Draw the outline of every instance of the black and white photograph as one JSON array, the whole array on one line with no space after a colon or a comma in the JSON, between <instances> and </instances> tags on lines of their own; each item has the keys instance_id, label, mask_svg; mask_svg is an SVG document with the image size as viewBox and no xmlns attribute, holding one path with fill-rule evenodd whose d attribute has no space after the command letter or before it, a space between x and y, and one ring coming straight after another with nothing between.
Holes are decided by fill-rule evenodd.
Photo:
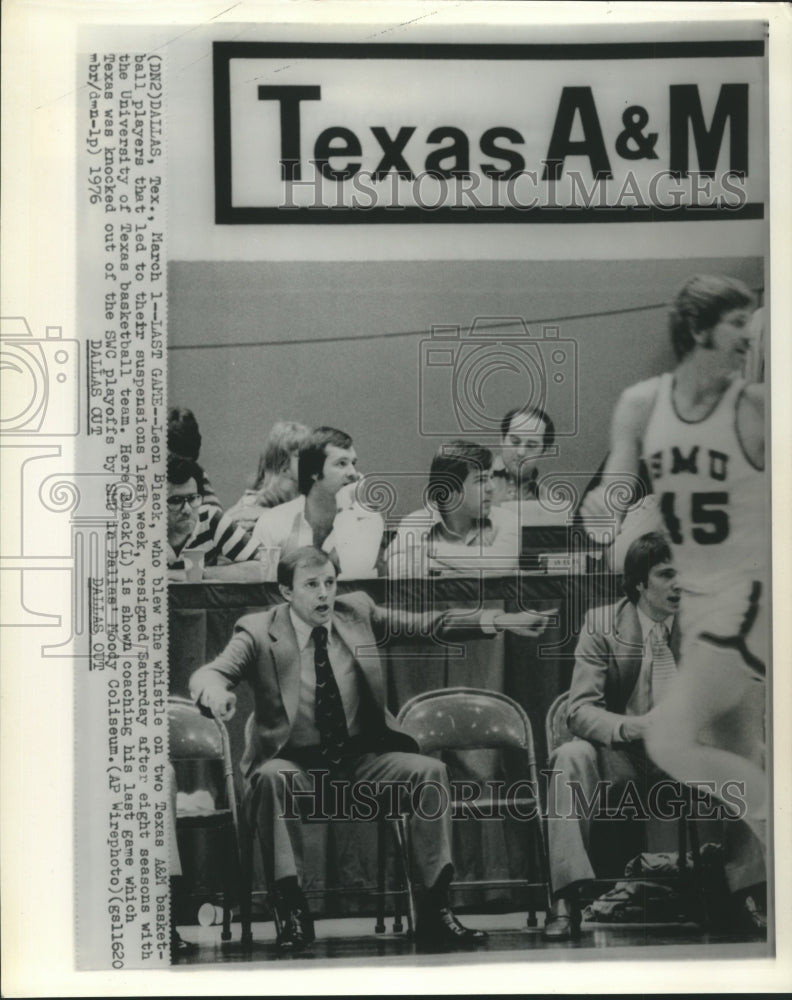
<instances>
[{"instance_id":1,"label":"black and white photograph","mask_svg":"<svg viewBox=\"0 0 792 1000\"><path fill-rule=\"evenodd\" d=\"M788 194L776 180L788 142L789 30L769 4L609 5L469 3L161 5L75 4L61 11L19 0L5 11L7 80L38 45L53 61L3 124L25 155L4 157L6 201L2 343L4 820L5 952L13 995L61 995L339 993L378 992L783 991L789 980L789 679L772 667L784 655L787 449ZM34 879L41 936L56 939L52 968L33 956L23 884Z\"/></svg>"}]
</instances>

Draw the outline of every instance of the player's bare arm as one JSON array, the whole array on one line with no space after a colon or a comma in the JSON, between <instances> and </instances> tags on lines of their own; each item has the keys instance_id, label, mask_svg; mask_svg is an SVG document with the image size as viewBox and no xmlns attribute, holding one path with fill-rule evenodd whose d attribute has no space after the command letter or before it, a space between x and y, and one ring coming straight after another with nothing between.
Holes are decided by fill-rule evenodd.
<instances>
[{"instance_id":1,"label":"player's bare arm","mask_svg":"<svg viewBox=\"0 0 792 1000\"><path fill-rule=\"evenodd\" d=\"M763 469L765 464L765 418L766 396L764 384L753 383L746 386L738 401L736 415L736 428L738 437L748 459L755 467Z\"/></svg>"},{"instance_id":2,"label":"player's bare arm","mask_svg":"<svg viewBox=\"0 0 792 1000\"><path fill-rule=\"evenodd\" d=\"M622 516L628 507L628 491L615 490L605 497L614 476L637 475L641 456L643 435L654 405L659 385L659 376L631 386L624 390L615 408L611 426L610 450L603 474L602 484L588 494L581 507L581 513L585 521L600 521L610 518L615 514ZM589 534L596 538L597 529L601 532L609 529L591 524Z\"/></svg>"}]
</instances>

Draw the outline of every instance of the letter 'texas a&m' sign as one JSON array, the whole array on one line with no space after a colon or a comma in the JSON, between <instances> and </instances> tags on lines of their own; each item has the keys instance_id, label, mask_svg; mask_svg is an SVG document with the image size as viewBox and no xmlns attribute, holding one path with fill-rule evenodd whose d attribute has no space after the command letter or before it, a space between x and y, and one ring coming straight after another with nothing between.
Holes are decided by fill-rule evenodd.
<instances>
[{"instance_id":1,"label":"letter 'texas a&m' sign","mask_svg":"<svg viewBox=\"0 0 792 1000\"><path fill-rule=\"evenodd\" d=\"M295 223L511 223L704 221L763 218L767 183L766 72L763 40L549 44L383 44L279 42L218 42L214 44L215 220L218 224Z\"/></svg>"}]
</instances>

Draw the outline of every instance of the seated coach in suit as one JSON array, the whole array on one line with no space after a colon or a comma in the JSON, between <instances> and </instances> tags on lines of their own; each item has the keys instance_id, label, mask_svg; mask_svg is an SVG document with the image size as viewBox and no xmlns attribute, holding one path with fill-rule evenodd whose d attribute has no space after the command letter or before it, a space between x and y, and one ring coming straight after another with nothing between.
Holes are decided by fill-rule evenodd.
<instances>
[{"instance_id":1,"label":"seated coach in suit","mask_svg":"<svg viewBox=\"0 0 792 1000\"><path fill-rule=\"evenodd\" d=\"M665 696L676 673L679 648L677 618L681 592L667 539L660 533L648 533L635 540L626 553L624 565L624 589L627 596L619 604L589 610L578 640L568 703L567 727L577 738L559 746L548 762L553 773L548 788L548 842L553 903L547 917L543 934L546 940L567 940L578 935L581 917L577 893L595 874L588 854L591 817L569 785L576 783L588 803L596 798L598 782L607 782L611 807L625 794L629 781L644 805L650 785L670 780L647 759L644 741L650 711Z\"/></svg>"},{"instance_id":2,"label":"seated coach in suit","mask_svg":"<svg viewBox=\"0 0 792 1000\"><path fill-rule=\"evenodd\" d=\"M419 911L416 933L418 946L431 950L475 946L487 935L462 926L448 906L448 887L452 878L450 809L437 810L437 796L451 800L445 764L420 754L413 738L399 731L385 706L385 679L376 641L407 629L414 634L458 641L508 629L522 635L539 635L547 619L534 611L514 614L464 610L416 614L379 607L363 592L336 597L336 568L328 553L307 545L288 553L278 564L278 581L285 604L241 618L226 649L214 660L197 671L191 679L191 693L199 704L224 721L234 714L236 697L231 689L245 679L254 692L255 708L246 726L246 746L242 766L246 781L245 808L249 821L259 832L267 881L281 920L280 951L299 951L313 940L313 925L298 881L299 827L287 819L288 793L315 790L319 770L354 784L367 783L382 791L399 781L414 794L423 788L433 790L432 804L412 815L410 822L415 863L426 889Z\"/></svg>"}]
</instances>

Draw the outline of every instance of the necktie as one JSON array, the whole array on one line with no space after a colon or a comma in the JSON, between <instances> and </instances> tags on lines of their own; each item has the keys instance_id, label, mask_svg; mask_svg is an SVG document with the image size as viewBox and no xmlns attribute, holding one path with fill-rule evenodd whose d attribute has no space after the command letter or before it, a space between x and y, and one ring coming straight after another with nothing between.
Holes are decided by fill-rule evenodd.
<instances>
[{"instance_id":1,"label":"necktie","mask_svg":"<svg viewBox=\"0 0 792 1000\"><path fill-rule=\"evenodd\" d=\"M349 742L349 737L343 705L337 682L330 663L327 644L328 636L326 628L319 626L312 630L316 679L315 702L315 722L321 738L320 749L327 765L338 766L342 761Z\"/></svg>"},{"instance_id":2,"label":"necktie","mask_svg":"<svg viewBox=\"0 0 792 1000\"><path fill-rule=\"evenodd\" d=\"M661 622L655 625L650 635L652 654L652 668L651 679L652 701L653 706L661 703L668 694L677 672L676 662L668 644L669 633L665 624Z\"/></svg>"}]
</instances>

